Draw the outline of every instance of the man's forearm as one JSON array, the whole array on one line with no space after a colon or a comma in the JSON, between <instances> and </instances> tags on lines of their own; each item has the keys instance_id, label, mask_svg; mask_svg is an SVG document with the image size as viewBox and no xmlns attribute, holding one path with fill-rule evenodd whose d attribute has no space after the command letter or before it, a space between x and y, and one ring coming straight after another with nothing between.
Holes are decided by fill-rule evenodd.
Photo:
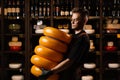
<instances>
[{"instance_id":1,"label":"man's forearm","mask_svg":"<svg viewBox=\"0 0 120 80\"><path fill-rule=\"evenodd\" d=\"M72 62L71 60L67 58L68 59L66 59L58 64L58 65L51 69L54 73L59 73L59 72L64 70L70 66Z\"/></svg>"}]
</instances>

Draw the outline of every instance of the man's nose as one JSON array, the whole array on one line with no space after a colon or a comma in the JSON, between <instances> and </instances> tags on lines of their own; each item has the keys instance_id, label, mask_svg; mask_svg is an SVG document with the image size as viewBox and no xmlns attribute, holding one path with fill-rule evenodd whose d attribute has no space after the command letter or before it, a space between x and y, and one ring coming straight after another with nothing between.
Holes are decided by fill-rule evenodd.
<instances>
[{"instance_id":1,"label":"man's nose","mask_svg":"<svg viewBox=\"0 0 120 80\"><path fill-rule=\"evenodd\" d=\"M74 24L74 22L75 21L71 20L71 23Z\"/></svg>"}]
</instances>

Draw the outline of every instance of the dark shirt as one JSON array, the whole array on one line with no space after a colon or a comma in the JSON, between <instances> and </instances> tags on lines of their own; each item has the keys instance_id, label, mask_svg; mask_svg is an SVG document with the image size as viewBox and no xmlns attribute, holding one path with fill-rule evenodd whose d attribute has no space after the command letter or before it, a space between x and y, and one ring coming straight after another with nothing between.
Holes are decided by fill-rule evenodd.
<instances>
[{"instance_id":1,"label":"dark shirt","mask_svg":"<svg viewBox=\"0 0 120 80\"><path fill-rule=\"evenodd\" d=\"M75 33L72 37L72 40L69 46L68 52L69 54L65 57L68 58L73 61L73 62L70 67L65 70L62 72L61 73L60 80L80 80L80 75L77 74L77 71L82 64L83 64L86 57L89 51L90 46L89 39L88 35L85 33L86 32L82 30L80 33L76 34Z\"/></svg>"}]
</instances>

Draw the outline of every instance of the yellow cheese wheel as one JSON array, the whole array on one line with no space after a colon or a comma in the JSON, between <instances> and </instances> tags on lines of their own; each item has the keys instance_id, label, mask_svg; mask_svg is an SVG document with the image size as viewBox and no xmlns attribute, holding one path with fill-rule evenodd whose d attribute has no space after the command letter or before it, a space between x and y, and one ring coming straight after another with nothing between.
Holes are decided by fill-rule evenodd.
<instances>
[{"instance_id":1,"label":"yellow cheese wheel","mask_svg":"<svg viewBox=\"0 0 120 80\"><path fill-rule=\"evenodd\" d=\"M41 36L39 40L39 44L54 50L60 52L62 52L63 53L67 51L67 44L65 44L57 40L50 37L45 36Z\"/></svg>"},{"instance_id":2,"label":"yellow cheese wheel","mask_svg":"<svg viewBox=\"0 0 120 80\"><path fill-rule=\"evenodd\" d=\"M40 55L33 55L31 58L31 63L39 67L41 67L45 69L49 70L57 65L57 63L44 58L39 56Z\"/></svg>"},{"instance_id":3,"label":"yellow cheese wheel","mask_svg":"<svg viewBox=\"0 0 120 80\"><path fill-rule=\"evenodd\" d=\"M57 52L49 48L45 47L41 45L37 45L34 50L35 54L39 55L40 56L55 62L60 62L63 58L63 57L62 53Z\"/></svg>"},{"instance_id":4,"label":"yellow cheese wheel","mask_svg":"<svg viewBox=\"0 0 120 80\"><path fill-rule=\"evenodd\" d=\"M31 67L31 74L37 77L38 77L42 74L42 70L38 67L34 65ZM49 80L58 80L59 79L59 75L58 74L54 74L50 76L46 79Z\"/></svg>"},{"instance_id":5,"label":"yellow cheese wheel","mask_svg":"<svg viewBox=\"0 0 120 80\"><path fill-rule=\"evenodd\" d=\"M13 42L17 42L18 41L18 37L17 36L13 36L12 39Z\"/></svg>"},{"instance_id":6,"label":"yellow cheese wheel","mask_svg":"<svg viewBox=\"0 0 120 80\"><path fill-rule=\"evenodd\" d=\"M22 42L19 41L17 42L10 41L8 44L10 46L22 46Z\"/></svg>"},{"instance_id":7,"label":"yellow cheese wheel","mask_svg":"<svg viewBox=\"0 0 120 80\"><path fill-rule=\"evenodd\" d=\"M47 36L49 36L62 41L66 43L70 43L71 39L71 36L68 34L56 28L50 27L45 27L43 31L43 34Z\"/></svg>"},{"instance_id":8,"label":"yellow cheese wheel","mask_svg":"<svg viewBox=\"0 0 120 80\"><path fill-rule=\"evenodd\" d=\"M42 74L42 70L38 67L34 65L31 67L31 73L35 76L37 77L41 75Z\"/></svg>"}]
</instances>

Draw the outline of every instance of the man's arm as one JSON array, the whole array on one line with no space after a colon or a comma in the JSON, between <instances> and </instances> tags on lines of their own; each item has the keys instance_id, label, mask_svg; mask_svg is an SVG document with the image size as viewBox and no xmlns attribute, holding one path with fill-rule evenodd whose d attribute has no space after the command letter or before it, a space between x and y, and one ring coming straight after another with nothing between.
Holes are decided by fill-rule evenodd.
<instances>
[{"instance_id":1,"label":"man's arm","mask_svg":"<svg viewBox=\"0 0 120 80\"><path fill-rule=\"evenodd\" d=\"M68 58L64 60L58 64L58 65L51 69L51 71L53 71L55 73L59 73L59 72L64 70L69 67L72 63L74 61L72 61Z\"/></svg>"}]
</instances>

